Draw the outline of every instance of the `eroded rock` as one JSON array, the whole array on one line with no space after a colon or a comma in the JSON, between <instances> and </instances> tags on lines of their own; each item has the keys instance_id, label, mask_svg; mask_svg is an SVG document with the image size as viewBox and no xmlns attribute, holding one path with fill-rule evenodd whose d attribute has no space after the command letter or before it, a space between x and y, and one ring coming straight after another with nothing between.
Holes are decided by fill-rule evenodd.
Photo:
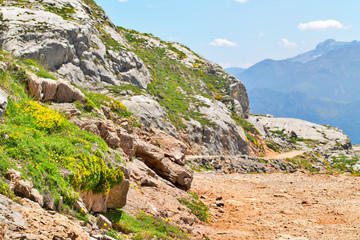
<instances>
[{"instance_id":1,"label":"eroded rock","mask_svg":"<svg viewBox=\"0 0 360 240\"><path fill-rule=\"evenodd\" d=\"M96 221L96 225L101 229L110 229L112 228L112 224L111 221L104 216L100 214L99 214L97 219Z\"/></svg>"},{"instance_id":2,"label":"eroded rock","mask_svg":"<svg viewBox=\"0 0 360 240\"><path fill-rule=\"evenodd\" d=\"M31 94L36 98L41 101L69 102L70 103L79 100L85 99L85 95L78 89L72 86L68 83L63 81L56 81L51 79L41 78L32 73L27 71L28 79L28 87Z\"/></svg>"},{"instance_id":3,"label":"eroded rock","mask_svg":"<svg viewBox=\"0 0 360 240\"><path fill-rule=\"evenodd\" d=\"M8 100L8 94L5 92L0 88L0 118L4 116L7 108Z\"/></svg>"},{"instance_id":4,"label":"eroded rock","mask_svg":"<svg viewBox=\"0 0 360 240\"><path fill-rule=\"evenodd\" d=\"M155 146L145 142L140 141L136 149L136 155L140 157L144 160L144 163L152 169L158 174L176 185L186 190L190 189L192 180L193 174L192 170L188 169L187 167L181 166L175 163L168 158L165 157L163 150Z\"/></svg>"}]
</instances>

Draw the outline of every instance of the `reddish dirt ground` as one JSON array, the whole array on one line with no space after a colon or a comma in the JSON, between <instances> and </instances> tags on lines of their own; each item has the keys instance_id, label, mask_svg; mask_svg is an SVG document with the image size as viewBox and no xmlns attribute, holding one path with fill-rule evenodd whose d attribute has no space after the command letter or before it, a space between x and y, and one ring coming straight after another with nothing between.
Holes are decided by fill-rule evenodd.
<instances>
[{"instance_id":1,"label":"reddish dirt ground","mask_svg":"<svg viewBox=\"0 0 360 240\"><path fill-rule=\"evenodd\" d=\"M206 236L212 239L297 239L360 239L360 178L351 176L314 175L302 173L285 174L281 173L267 174L238 174L224 175L212 173L197 173L194 177L192 188L199 196L205 196L204 202L209 206L214 203L218 197L222 197L225 204L223 208L215 207L210 207L211 217L211 223L198 225L194 227L206 232Z\"/></svg>"}]
</instances>

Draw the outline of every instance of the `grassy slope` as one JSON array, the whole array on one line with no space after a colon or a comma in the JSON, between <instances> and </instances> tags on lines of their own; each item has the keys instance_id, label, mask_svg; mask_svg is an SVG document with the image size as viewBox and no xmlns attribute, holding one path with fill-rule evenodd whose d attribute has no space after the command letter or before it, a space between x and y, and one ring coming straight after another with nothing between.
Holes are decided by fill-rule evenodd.
<instances>
[{"instance_id":1,"label":"grassy slope","mask_svg":"<svg viewBox=\"0 0 360 240\"><path fill-rule=\"evenodd\" d=\"M64 196L65 204L65 209L71 209L73 201L78 198L77 189L84 191L92 190L96 193L107 193L111 187L123 181L123 174L119 167L111 165L108 153L110 149L102 139L88 132L81 130L60 114L48 108L46 104L40 104L28 95L25 84L27 78L24 69L39 68L42 76L52 76L47 70L31 60L13 61L10 56L0 53L0 60L13 64L12 68L4 71L0 70L0 87L9 93L9 103L3 123L0 123L0 176L4 176L8 169L12 168L18 170L22 173L23 178L30 180L34 185L44 196L47 201L54 201L58 203L60 196ZM160 219L154 216L143 213L139 214L135 219L120 211L114 211L108 214L117 228L107 233L117 239L128 239L126 234L130 234L135 239L150 239L154 237L164 239L188 239L187 235L177 227L172 225L170 219ZM94 93L86 93L87 97L85 101L74 103L82 112L82 116L94 117L93 109L98 108L102 105L108 106L114 114L132 120L131 115L122 103L107 96ZM0 193L12 198L17 199L9 188L5 177L0 177ZM82 220L88 221L89 217L76 212L76 217ZM115 160L121 162L120 156L115 156ZM21 64L21 68L15 66Z\"/></svg>"},{"instance_id":2,"label":"grassy slope","mask_svg":"<svg viewBox=\"0 0 360 240\"><path fill-rule=\"evenodd\" d=\"M176 60L170 60L165 50L170 50L174 52L181 58L185 58L186 55L170 45L162 41L167 47L165 48L158 48L156 47L151 49L147 48L147 41L137 36L141 33L134 31L120 28L128 42L134 49L130 49L141 58L150 69L154 81L148 85L148 92L159 100L160 105L166 108L169 120L179 129L186 128L186 126L181 119L190 120L191 117L204 125L208 125L212 123L200 113L198 109L202 104L193 96L200 95L210 99L220 98L226 88L226 79L209 74L204 73L201 69L193 70L186 67Z\"/></svg>"},{"instance_id":3,"label":"grassy slope","mask_svg":"<svg viewBox=\"0 0 360 240\"><path fill-rule=\"evenodd\" d=\"M1 55L2 60L7 60L13 67L5 71L0 70L0 86L9 93L9 102L4 121L0 126L0 172L3 176L10 167L21 171L24 178L30 179L40 192L57 199L61 194L69 204L78 197L76 191L79 187L83 190L93 190L97 192L108 192L111 187L121 182L123 178L123 174L119 168L104 161L108 148L104 141L91 133L81 130L60 114L34 101L26 92L25 83L27 77L23 69L34 65L33 61L15 61L9 56ZM20 69L14 63L22 65Z\"/></svg>"}]
</instances>

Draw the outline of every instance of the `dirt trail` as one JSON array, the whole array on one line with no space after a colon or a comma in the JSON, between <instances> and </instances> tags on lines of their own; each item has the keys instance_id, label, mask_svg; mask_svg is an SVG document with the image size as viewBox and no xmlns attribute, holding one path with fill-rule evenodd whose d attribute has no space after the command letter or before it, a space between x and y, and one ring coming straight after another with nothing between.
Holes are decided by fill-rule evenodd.
<instances>
[{"instance_id":1,"label":"dirt trail","mask_svg":"<svg viewBox=\"0 0 360 240\"><path fill-rule=\"evenodd\" d=\"M299 151L293 151L282 153L278 154L280 153L272 152L271 154L267 154L266 158L271 159L281 159L292 158L296 156L301 155L304 153L305 153L305 151L301 151L297 150Z\"/></svg>"},{"instance_id":2,"label":"dirt trail","mask_svg":"<svg viewBox=\"0 0 360 240\"><path fill-rule=\"evenodd\" d=\"M215 202L216 198L222 197L225 204L224 208L210 207L212 223L204 224L196 227L207 232L207 236L211 239L229 240L234 239L308 239L360 239L360 178L350 176L310 175L303 173L284 174L280 173L270 174L243 174L221 175L213 173L195 173L192 190L206 197L203 201L209 206Z\"/></svg>"}]
</instances>

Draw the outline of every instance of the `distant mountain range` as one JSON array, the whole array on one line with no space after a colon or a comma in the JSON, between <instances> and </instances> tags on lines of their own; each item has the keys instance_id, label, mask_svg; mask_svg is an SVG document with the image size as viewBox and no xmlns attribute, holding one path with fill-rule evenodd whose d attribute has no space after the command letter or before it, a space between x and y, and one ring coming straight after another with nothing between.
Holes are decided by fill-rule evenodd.
<instances>
[{"instance_id":1,"label":"distant mountain range","mask_svg":"<svg viewBox=\"0 0 360 240\"><path fill-rule=\"evenodd\" d=\"M298 118L322 124L332 125L340 128L349 136L353 143L360 143L360 46L360 41L344 42L338 42L334 40L327 40L317 45L314 50L301 54L295 57L282 60L275 60L267 59L260 62L245 70L241 68L230 68L225 71L235 76L244 83L248 91L250 102L250 110L252 113L269 114L281 117L291 117Z\"/></svg>"}]
</instances>

